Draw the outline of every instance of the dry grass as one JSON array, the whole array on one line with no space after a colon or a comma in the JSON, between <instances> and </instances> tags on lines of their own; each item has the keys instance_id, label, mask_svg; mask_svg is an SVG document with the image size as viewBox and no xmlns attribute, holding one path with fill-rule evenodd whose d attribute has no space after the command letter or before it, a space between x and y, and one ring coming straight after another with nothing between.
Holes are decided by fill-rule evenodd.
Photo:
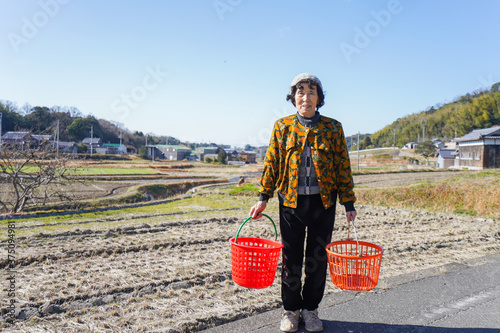
<instances>
[{"instance_id":1,"label":"dry grass","mask_svg":"<svg viewBox=\"0 0 500 333\"><path fill-rule=\"evenodd\" d=\"M276 282L269 288L256 290L239 287L231 280L231 259L229 238L233 237L256 197L228 195L228 190L211 190L213 194L203 192L192 198L155 206L51 218L35 218L16 222L17 234L17 286L16 295L18 307L24 317L13 325L0 324L0 330L7 332L39 332L50 331L73 332L191 332L281 306L278 268ZM380 287L384 288L384 278L500 252L500 221L496 219L416 210L358 205L357 229L360 238L381 245L385 250L382 266ZM265 238L273 238L270 222L262 220L245 224L242 234ZM333 240L346 239L344 209L339 207ZM277 200L272 199L265 211L277 222ZM59 307L60 313L42 312L47 303ZM339 290L328 280L326 293L335 293ZM7 258L0 258L0 268L5 268ZM2 288L2 302L6 303L6 287ZM5 238L6 225L2 225L2 242ZM452 182L459 183L468 179L457 179Z\"/></svg>"},{"instance_id":2,"label":"dry grass","mask_svg":"<svg viewBox=\"0 0 500 333\"><path fill-rule=\"evenodd\" d=\"M459 176L449 180L437 182L429 182L403 187L368 189L357 189L357 194L358 200L366 204L406 208L418 207L422 209L433 211L442 211L468 214L474 216L483 216L495 218L500 218L500 170Z\"/></svg>"}]
</instances>

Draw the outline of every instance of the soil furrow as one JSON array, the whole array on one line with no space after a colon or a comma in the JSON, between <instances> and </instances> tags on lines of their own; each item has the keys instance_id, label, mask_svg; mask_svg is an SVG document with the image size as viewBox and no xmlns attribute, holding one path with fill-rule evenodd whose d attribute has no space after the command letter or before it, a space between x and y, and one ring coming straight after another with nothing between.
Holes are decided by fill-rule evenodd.
<instances>
[{"instance_id":1,"label":"soil furrow","mask_svg":"<svg viewBox=\"0 0 500 333\"><path fill-rule=\"evenodd\" d=\"M122 302L134 297L141 297L163 291L187 289L196 286L201 286L208 284L220 283L225 281L231 279L230 269L225 271L214 272L210 275L206 273L202 274L194 275L184 279L170 279L149 283L106 290L89 294L75 295L67 297L55 298L49 301L29 302L22 305L19 316L19 320L26 320L35 317L42 317L54 314L70 311L78 312L85 309L103 305L119 301ZM6 315L6 310L2 309L0 317Z\"/></svg>"},{"instance_id":2,"label":"soil furrow","mask_svg":"<svg viewBox=\"0 0 500 333\"><path fill-rule=\"evenodd\" d=\"M126 235L152 233L163 232L172 227L186 227L190 228L194 226L215 222L224 223L235 223L239 220L235 218L223 218L219 219L215 218L200 220L197 219L193 220L166 222L158 224L155 223L153 228L150 224L146 223L136 226L130 226L99 230L81 230L77 229L60 233L53 233L47 234L43 233L39 233L33 236L25 237L20 237L17 239L21 241L28 240L30 245L34 245L38 242L42 242L49 237L52 240L68 240L72 238L88 237L98 235L105 235L108 237L113 237L119 235ZM136 217L134 219L153 217L160 217L164 214L156 216ZM114 221L131 220L127 218L112 220ZM104 221L93 221L96 222L106 222ZM174 216L178 214L170 214Z\"/></svg>"},{"instance_id":3,"label":"soil furrow","mask_svg":"<svg viewBox=\"0 0 500 333\"><path fill-rule=\"evenodd\" d=\"M16 267L21 267L43 262L50 261L54 262L57 261L70 258L82 258L87 257L87 258L100 256L104 254L109 255L113 255L125 253L145 252L162 248L175 249L185 247L227 242L227 239L224 238L214 239L206 239L176 242L169 242L150 244L145 244L136 246L122 247L121 246L91 250L74 250L65 252L63 256L57 255L46 254L39 256L33 256L16 259ZM8 262L7 258L0 261L0 269L6 269ZM186 249L186 251L192 251L192 249Z\"/></svg>"},{"instance_id":4,"label":"soil furrow","mask_svg":"<svg viewBox=\"0 0 500 333\"><path fill-rule=\"evenodd\" d=\"M80 221L76 222L54 223L40 224L24 226L16 226L17 229L30 229L47 227L54 226L62 226L79 225L96 223L119 222L127 220L132 220L146 218L153 218L165 216L172 216L188 214L197 213L211 212L224 211L229 211L242 210L242 208L225 208L223 209L215 209L194 211L184 212L164 213L154 214L142 214L130 216L114 218L110 217L110 218L90 220ZM5 230L8 228L3 226L0 230L4 229ZM19 239L23 239L21 236Z\"/></svg>"}]
</instances>

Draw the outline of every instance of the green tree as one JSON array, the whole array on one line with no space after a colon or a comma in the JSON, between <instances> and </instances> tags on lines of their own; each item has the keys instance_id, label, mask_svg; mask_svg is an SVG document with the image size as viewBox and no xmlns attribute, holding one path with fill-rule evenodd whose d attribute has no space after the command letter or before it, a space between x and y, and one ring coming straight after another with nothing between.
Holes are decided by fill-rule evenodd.
<instances>
[{"instance_id":1,"label":"green tree","mask_svg":"<svg viewBox=\"0 0 500 333\"><path fill-rule=\"evenodd\" d=\"M424 157L428 160L428 158L435 155L436 151L437 150L432 141L428 140L418 144L415 150L415 153L420 155Z\"/></svg>"},{"instance_id":2,"label":"green tree","mask_svg":"<svg viewBox=\"0 0 500 333\"><path fill-rule=\"evenodd\" d=\"M148 159L147 152L147 147L145 146L141 146L138 151L138 155L141 157L145 159Z\"/></svg>"},{"instance_id":3,"label":"green tree","mask_svg":"<svg viewBox=\"0 0 500 333\"><path fill-rule=\"evenodd\" d=\"M87 116L86 118L77 117L66 129L69 136L72 140L79 141L83 140L83 139L91 136L91 126L93 126L93 137L95 138L97 137L102 138L102 135L99 123L95 118L91 116Z\"/></svg>"},{"instance_id":4,"label":"green tree","mask_svg":"<svg viewBox=\"0 0 500 333\"><path fill-rule=\"evenodd\" d=\"M221 164L226 164L227 158L227 154L223 148L219 148L219 151L217 157L217 161Z\"/></svg>"},{"instance_id":5,"label":"green tree","mask_svg":"<svg viewBox=\"0 0 500 333\"><path fill-rule=\"evenodd\" d=\"M36 107L32 108L32 111L24 117L26 125L30 127L35 133L41 133L46 131L51 124L52 120L52 116L49 108L36 106Z\"/></svg>"},{"instance_id":6,"label":"green tree","mask_svg":"<svg viewBox=\"0 0 500 333\"><path fill-rule=\"evenodd\" d=\"M370 136L365 136L362 142L362 146L361 144L362 149L368 149L366 148L372 145L372 142Z\"/></svg>"},{"instance_id":7,"label":"green tree","mask_svg":"<svg viewBox=\"0 0 500 333\"><path fill-rule=\"evenodd\" d=\"M249 144L246 144L244 147L244 151L253 151L254 149L254 147Z\"/></svg>"},{"instance_id":8,"label":"green tree","mask_svg":"<svg viewBox=\"0 0 500 333\"><path fill-rule=\"evenodd\" d=\"M72 123L74 119L69 112L64 111L60 111L52 109L51 113L52 117L51 123L49 127L47 128L46 133L51 134L55 137L57 130L57 123L59 120L59 137L61 141L71 141L66 130L67 127Z\"/></svg>"},{"instance_id":9,"label":"green tree","mask_svg":"<svg viewBox=\"0 0 500 333\"><path fill-rule=\"evenodd\" d=\"M79 143L78 145L77 143L77 153L81 154L85 154L86 153L88 149L87 145L83 143Z\"/></svg>"},{"instance_id":10,"label":"green tree","mask_svg":"<svg viewBox=\"0 0 500 333\"><path fill-rule=\"evenodd\" d=\"M13 131L18 130L19 127L22 128L24 127L24 120L22 116L18 113L13 111L9 106L4 104L0 102L0 113L2 113L2 134L4 134L8 131Z\"/></svg>"}]
</instances>

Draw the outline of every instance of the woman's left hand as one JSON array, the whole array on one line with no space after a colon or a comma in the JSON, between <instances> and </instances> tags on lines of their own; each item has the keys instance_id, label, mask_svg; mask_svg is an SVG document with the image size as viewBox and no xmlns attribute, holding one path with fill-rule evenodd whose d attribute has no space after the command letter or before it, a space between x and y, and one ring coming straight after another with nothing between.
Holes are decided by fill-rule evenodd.
<instances>
[{"instance_id":1,"label":"woman's left hand","mask_svg":"<svg viewBox=\"0 0 500 333\"><path fill-rule=\"evenodd\" d=\"M347 212L346 213L347 223L351 223L349 222L354 221L357 215L357 212L355 211L349 211Z\"/></svg>"}]
</instances>

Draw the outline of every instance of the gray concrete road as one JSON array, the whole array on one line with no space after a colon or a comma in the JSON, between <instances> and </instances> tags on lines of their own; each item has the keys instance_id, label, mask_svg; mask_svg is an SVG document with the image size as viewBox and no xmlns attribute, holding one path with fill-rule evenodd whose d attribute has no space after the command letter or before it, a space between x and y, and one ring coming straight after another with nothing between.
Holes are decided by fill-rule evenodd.
<instances>
[{"instance_id":1,"label":"gray concrete road","mask_svg":"<svg viewBox=\"0 0 500 333\"><path fill-rule=\"evenodd\" d=\"M381 280L378 287L369 292L340 291L326 296L320 306L319 315L324 324L324 332L348 333L405 332L434 333L434 332L457 333L500 333L500 253L458 264L450 264L440 267ZM279 332L279 323L282 310L278 309L203 331L207 333L234 332L256 332L260 333ZM306 332L302 323L298 332Z\"/></svg>"}]
</instances>

